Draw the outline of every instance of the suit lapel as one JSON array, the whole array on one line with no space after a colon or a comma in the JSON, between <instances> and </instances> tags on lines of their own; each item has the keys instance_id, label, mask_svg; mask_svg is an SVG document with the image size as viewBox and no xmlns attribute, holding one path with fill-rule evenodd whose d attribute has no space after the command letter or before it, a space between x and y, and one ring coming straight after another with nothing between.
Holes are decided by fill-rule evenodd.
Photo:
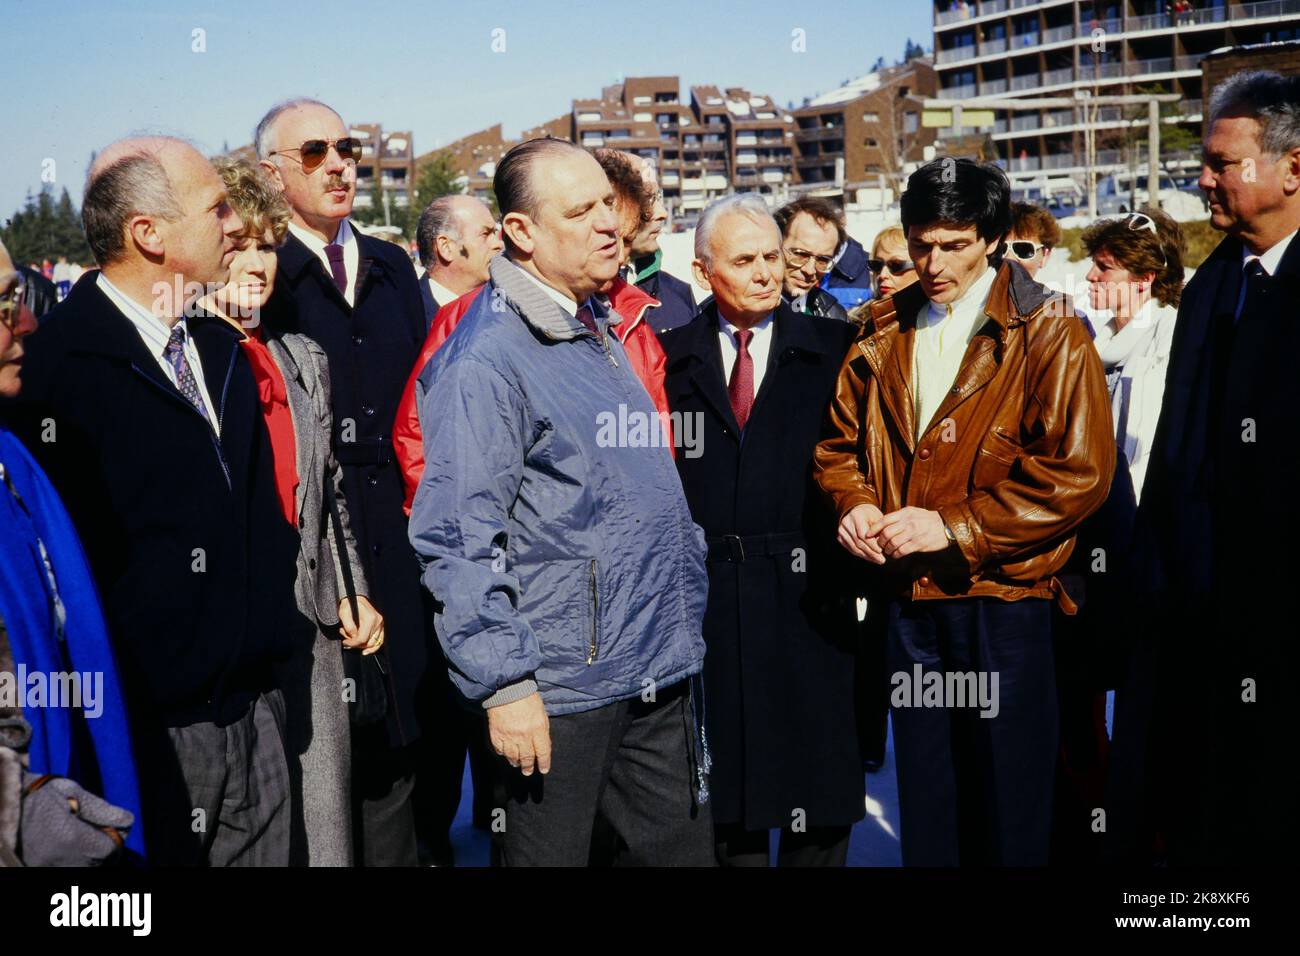
<instances>
[{"instance_id":1,"label":"suit lapel","mask_svg":"<svg viewBox=\"0 0 1300 956\"><path fill-rule=\"evenodd\" d=\"M740 430L730 403L722 368L721 349L719 343L716 310L711 308L705 321L695 323L693 353L695 360L690 375L693 384L727 428L728 434L738 442L740 435Z\"/></svg>"}]
</instances>

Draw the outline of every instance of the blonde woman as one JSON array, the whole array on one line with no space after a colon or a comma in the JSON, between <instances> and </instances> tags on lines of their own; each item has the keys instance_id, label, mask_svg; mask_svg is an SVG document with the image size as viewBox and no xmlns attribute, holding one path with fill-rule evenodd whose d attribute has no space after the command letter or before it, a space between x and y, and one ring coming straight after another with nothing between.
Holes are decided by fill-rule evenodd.
<instances>
[{"instance_id":1,"label":"blonde woman","mask_svg":"<svg viewBox=\"0 0 1300 956\"><path fill-rule=\"evenodd\" d=\"M226 287L204 299L202 305L243 332L242 343L258 384L264 420L270 436L277 490L286 520L300 531L296 594L301 630L294 655L277 670L286 703L285 745L295 800L291 862L316 866L352 866L350 724L343 691L343 661L338 645L368 656L379 652L384 642L384 621L365 596L366 582L350 529L340 470L330 446L331 414L328 363L321 347L301 334L281 334L263 339L259 313L270 297L276 277L277 249L286 234L291 213L279 191L251 164L222 157L214 163L227 189L230 205L245 224Z\"/></svg>"}]
</instances>

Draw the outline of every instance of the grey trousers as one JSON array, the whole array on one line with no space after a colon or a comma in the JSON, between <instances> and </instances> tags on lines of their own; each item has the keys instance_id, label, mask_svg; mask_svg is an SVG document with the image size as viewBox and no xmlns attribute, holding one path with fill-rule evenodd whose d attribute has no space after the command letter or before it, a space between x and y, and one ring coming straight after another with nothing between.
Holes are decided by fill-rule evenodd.
<instances>
[{"instance_id":1,"label":"grey trousers","mask_svg":"<svg viewBox=\"0 0 1300 956\"><path fill-rule=\"evenodd\" d=\"M192 862L214 866L285 866L289 863L291 806L289 772L283 745L284 706L281 692L276 689L261 695L243 718L224 728L208 722L166 729L179 764L191 807L189 829L197 840L198 858Z\"/></svg>"},{"instance_id":2,"label":"grey trousers","mask_svg":"<svg viewBox=\"0 0 1300 956\"><path fill-rule=\"evenodd\" d=\"M613 838L612 856L619 865L706 866L714 865L712 821L708 805L697 805L694 794L695 738L686 681L658 693L655 703L633 698L585 712L551 717L552 768L548 774L525 777L499 756L495 806L504 809L504 833L493 827L497 859L504 866L586 866L590 859L594 826L599 816Z\"/></svg>"}]
</instances>

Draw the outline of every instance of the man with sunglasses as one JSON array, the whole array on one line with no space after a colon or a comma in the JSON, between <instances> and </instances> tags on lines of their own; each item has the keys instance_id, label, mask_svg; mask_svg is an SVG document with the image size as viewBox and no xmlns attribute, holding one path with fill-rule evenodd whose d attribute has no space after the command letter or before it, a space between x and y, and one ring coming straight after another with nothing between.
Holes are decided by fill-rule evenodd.
<instances>
[{"instance_id":1,"label":"man with sunglasses","mask_svg":"<svg viewBox=\"0 0 1300 956\"><path fill-rule=\"evenodd\" d=\"M1057 736L1050 608L1075 609L1056 578L1074 547L1075 528L1105 499L1115 455L1105 380L1095 349L1062 298L1034 282L1019 265L998 257L1010 220L1008 180L997 166L942 158L913 172L901 201L901 218L919 281L869 306L865 328L846 356L830 411L830 435L818 445L813 474L839 518L839 541L888 592L886 654L891 681L904 865L1043 865L1047 863ZM937 683L941 687L984 685L978 705L965 692L922 698Z\"/></svg>"},{"instance_id":2,"label":"man with sunglasses","mask_svg":"<svg viewBox=\"0 0 1300 956\"><path fill-rule=\"evenodd\" d=\"M774 217L781 231L785 264L783 296L796 312L847 321L849 316L833 295L820 287L819 283L832 267L837 250L847 237L839 211L826 200L815 197L801 197L776 210Z\"/></svg>"},{"instance_id":3,"label":"man with sunglasses","mask_svg":"<svg viewBox=\"0 0 1300 956\"><path fill-rule=\"evenodd\" d=\"M341 465L349 512L375 605L383 610L389 637L384 651L389 702L385 719L353 728L353 791L361 823L353 840L362 865L415 865L417 858L411 794L421 722L436 720L441 708L425 678L432 635L414 554L408 541L401 478L391 447L392 426L404 383L417 357L427 323L414 267L400 246L359 233L350 223L362 147L333 109L315 100L298 99L276 105L259 121L254 139L261 164L280 188L293 211L288 237L279 251L280 278L263 314L270 331L302 331L318 341L329 359L336 455Z\"/></svg>"}]
</instances>

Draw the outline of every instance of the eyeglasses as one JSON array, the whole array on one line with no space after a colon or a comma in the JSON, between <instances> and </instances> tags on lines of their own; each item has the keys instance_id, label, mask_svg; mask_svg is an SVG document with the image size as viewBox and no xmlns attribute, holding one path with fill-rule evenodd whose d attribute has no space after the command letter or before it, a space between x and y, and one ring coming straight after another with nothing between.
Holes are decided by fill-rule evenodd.
<instances>
[{"instance_id":1,"label":"eyeglasses","mask_svg":"<svg viewBox=\"0 0 1300 956\"><path fill-rule=\"evenodd\" d=\"M1025 240L1016 240L1008 243L1008 252L1012 257L1022 261L1027 261L1033 258L1037 254L1040 249L1047 248L1040 244Z\"/></svg>"},{"instance_id":2,"label":"eyeglasses","mask_svg":"<svg viewBox=\"0 0 1300 956\"><path fill-rule=\"evenodd\" d=\"M810 259L814 260L814 269L819 274L824 274L829 271L834 263L834 255L815 255L805 250L787 247L783 250L788 264L796 269L802 268Z\"/></svg>"},{"instance_id":3,"label":"eyeglasses","mask_svg":"<svg viewBox=\"0 0 1300 956\"><path fill-rule=\"evenodd\" d=\"M356 162L361 154L361 139L352 137L345 137L335 140L314 139L303 142L300 147L287 147L269 152L272 156L295 151L299 153L304 172L311 173L324 162L332 145L343 162Z\"/></svg>"},{"instance_id":4,"label":"eyeglasses","mask_svg":"<svg viewBox=\"0 0 1300 956\"><path fill-rule=\"evenodd\" d=\"M886 268L894 275L901 275L913 270L915 265L910 261L903 259L894 259L886 260L873 258L868 260L868 267L871 272L878 274Z\"/></svg>"},{"instance_id":5,"label":"eyeglasses","mask_svg":"<svg viewBox=\"0 0 1300 956\"><path fill-rule=\"evenodd\" d=\"M6 291L0 292L0 322L12 330L16 330L20 309L25 303L26 287L24 279L20 275Z\"/></svg>"},{"instance_id":6,"label":"eyeglasses","mask_svg":"<svg viewBox=\"0 0 1300 956\"><path fill-rule=\"evenodd\" d=\"M1160 250L1162 257L1162 267L1168 267L1168 261L1163 248L1163 244L1159 242L1159 233L1155 221L1148 215L1141 213L1130 213L1125 220L1128 229L1133 231L1142 230L1149 230L1157 240L1157 246Z\"/></svg>"}]
</instances>

